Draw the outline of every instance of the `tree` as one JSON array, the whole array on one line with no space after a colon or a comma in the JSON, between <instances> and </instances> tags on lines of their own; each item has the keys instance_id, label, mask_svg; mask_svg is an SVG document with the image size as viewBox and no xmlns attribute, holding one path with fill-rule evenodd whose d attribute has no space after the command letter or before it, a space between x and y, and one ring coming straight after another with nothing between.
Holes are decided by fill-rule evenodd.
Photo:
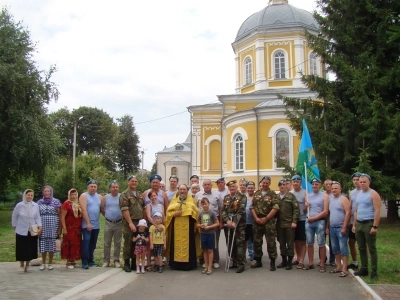
<instances>
[{"instance_id":1,"label":"tree","mask_svg":"<svg viewBox=\"0 0 400 300\"><path fill-rule=\"evenodd\" d=\"M49 104L52 100L57 101L59 93L55 84L51 81L51 77L56 70L54 65L47 71L41 71L33 59L36 45L31 41L29 32L24 28L20 22L15 22L11 14L4 7L0 14L0 135L2 139L0 145L0 195L4 192L7 182L11 184L16 183L22 177L32 175L39 184L43 182L46 165L54 161L61 143L59 138L53 127L47 114L45 105Z\"/></svg>"},{"instance_id":2,"label":"tree","mask_svg":"<svg viewBox=\"0 0 400 300\"><path fill-rule=\"evenodd\" d=\"M61 137L63 142L62 154L72 157L73 137L73 131L75 123L77 127L77 140L76 151L77 155L85 153L89 153L102 156L104 165L111 171L115 171L117 164L117 153L119 137L119 132L118 127L107 113L102 110L95 108L82 106L70 112L66 107L50 115L54 126Z\"/></svg>"},{"instance_id":3,"label":"tree","mask_svg":"<svg viewBox=\"0 0 400 300\"><path fill-rule=\"evenodd\" d=\"M400 39L390 39L390 29L399 28L400 1L378 1L370 0L348 1L318 0L317 5L320 11L313 14L320 26L320 35L307 34L308 44L327 66L327 71L334 73L337 78L333 81L313 75L302 76L303 81L310 90L317 92L320 101L293 99L284 99L288 107L287 114L294 129L301 132L301 119L306 118L323 175L345 180L353 172L362 153L359 149L367 149L371 170L380 171L383 185L375 186L385 199L393 200L400 189L399 182L392 179L400 176L400 89Z\"/></svg>"},{"instance_id":4,"label":"tree","mask_svg":"<svg viewBox=\"0 0 400 300\"><path fill-rule=\"evenodd\" d=\"M150 173L153 174L158 174L157 171L157 157L156 159L152 166Z\"/></svg>"},{"instance_id":5,"label":"tree","mask_svg":"<svg viewBox=\"0 0 400 300\"><path fill-rule=\"evenodd\" d=\"M126 115L121 118L117 119L119 123L118 125L120 137L118 143L118 148L117 152L118 162L119 168L122 170L124 178L128 176L126 175L129 173L137 172L140 165L139 151L138 147L139 141L139 137L135 131L135 129L133 121L133 117L129 115Z\"/></svg>"}]
</instances>

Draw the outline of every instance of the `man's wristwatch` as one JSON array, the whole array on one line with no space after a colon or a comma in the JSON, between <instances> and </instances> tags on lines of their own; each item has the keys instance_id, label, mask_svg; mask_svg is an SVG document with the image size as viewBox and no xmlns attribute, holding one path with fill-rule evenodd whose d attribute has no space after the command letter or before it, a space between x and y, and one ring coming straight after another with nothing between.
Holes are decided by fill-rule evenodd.
<instances>
[{"instance_id":1,"label":"man's wristwatch","mask_svg":"<svg viewBox=\"0 0 400 300\"><path fill-rule=\"evenodd\" d=\"M372 228L377 229L378 229L378 226L372 226Z\"/></svg>"}]
</instances>

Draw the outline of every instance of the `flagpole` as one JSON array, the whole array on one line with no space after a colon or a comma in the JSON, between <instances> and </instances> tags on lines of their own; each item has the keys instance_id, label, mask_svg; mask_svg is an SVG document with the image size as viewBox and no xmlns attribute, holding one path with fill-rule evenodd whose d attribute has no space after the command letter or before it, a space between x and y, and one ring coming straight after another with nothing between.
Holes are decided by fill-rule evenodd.
<instances>
[{"instance_id":1,"label":"flagpole","mask_svg":"<svg viewBox=\"0 0 400 300\"><path fill-rule=\"evenodd\" d=\"M307 166L305 161L304 163L305 178L306 184L305 183L306 189L306 194L305 199L308 204L308 186L307 171ZM309 207L307 207L307 218L309 218Z\"/></svg>"}]
</instances>

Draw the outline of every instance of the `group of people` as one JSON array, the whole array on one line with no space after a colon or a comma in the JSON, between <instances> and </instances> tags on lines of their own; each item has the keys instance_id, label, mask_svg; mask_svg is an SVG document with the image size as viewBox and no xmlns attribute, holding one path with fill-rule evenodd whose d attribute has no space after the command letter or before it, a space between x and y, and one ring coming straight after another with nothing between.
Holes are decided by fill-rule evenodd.
<instances>
[{"instance_id":1,"label":"group of people","mask_svg":"<svg viewBox=\"0 0 400 300\"><path fill-rule=\"evenodd\" d=\"M79 196L75 188L68 191L68 199L62 203L53 197L53 189L49 186L43 187L43 198L33 203L33 190L26 190L23 195L23 201L17 204L13 212L12 223L16 233L16 260L20 262L20 273L30 272L29 261L38 257L38 241L43 260L39 270L53 270L52 263L58 237L62 234L61 257L67 261L66 267L70 269L81 267L85 269L95 266L94 254L100 229L100 213L105 216L103 267L113 266L120 267L120 253L122 248L124 264L123 269L127 272L134 270L139 274L149 271L163 272L163 265L167 262L172 269L183 270L196 269L198 260L203 267L202 273L209 275L219 267L220 254L219 247L220 231L224 231L227 247L227 264L239 274L245 270L246 254L248 250L252 268L262 268L263 240L265 235L271 271L281 268L309 270L314 268L314 239L316 235L319 248L319 272L326 273L326 234L329 238L331 258L329 262L336 267L329 272L346 278L348 267L358 268L356 246L357 241L361 259L361 268L355 274L360 276L368 275L367 245L371 258L371 279L377 278L376 234L380 217L380 196L370 188L371 179L369 175L357 172L351 176L355 187L348 198L342 194L342 188L339 182L328 179L324 181L324 191L321 191L321 182L318 178L312 179L312 191L306 192L302 187L302 179L298 174L289 179L282 179L278 181L279 193L270 190L271 178L265 175L258 184L258 191L255 183L244 179L225 182L225 178L219 178L216 182L218 189L212 190L212 180L204 179L200 188L198 176L194 175L190 178L190 186L179 184L179 178L175 175L170 176L167 191L160 175L153 174L150 178L151 188L143 193L137 191L138 181L134 174L128 177L128 188L120 194L118 181L112 180L109 184L109 193L104 196L97 194L97 180L87 181L87 191ZM279 243L282 262L278 265L274 264L277 258L277 239ZM348 244L353 259L352 264L348 264ZM114 241L113 261L111 259L111 245ZM308 251L308 265L303 264ZM76 263L81 258L82 266ZM151 256L155 258L151 266Z\"/></svg>"}]
</instances>

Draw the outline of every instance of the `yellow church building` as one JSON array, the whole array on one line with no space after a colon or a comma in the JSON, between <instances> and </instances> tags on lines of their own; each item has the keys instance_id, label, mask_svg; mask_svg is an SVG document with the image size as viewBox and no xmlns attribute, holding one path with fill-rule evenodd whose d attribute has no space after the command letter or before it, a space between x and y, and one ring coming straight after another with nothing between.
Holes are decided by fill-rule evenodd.
<instances>
[{"instance_id":1,"label":"yellow church building","mask_svg":"<svg viewBox=\"0 0 400 300\"><path fill-rule=\"evenodd\" d=\"M290 127L285 115L285 108L278 95L291 97L315 99L317 95L309 90L301 81L301 73L325 76L323 64L307 44L305 31L318 35L318 24L311 13L290 5L287 0L270 0L268 6L248 17L240 27L232 46L235 56L236 81L235 94L217 96L220 103L205 105L193 105L188 107L191 117L191 134L188 143L191 147L190 172L199 176L201 181L205 179L216 180L221 177L225 177L226 181L244 178L257 182L266 174L272 178L271 188L278 191L277 182L284 175L282 166L276 159L284 160L294 167L296 163L300 139Z\"/></svg>"}]
</instances>

